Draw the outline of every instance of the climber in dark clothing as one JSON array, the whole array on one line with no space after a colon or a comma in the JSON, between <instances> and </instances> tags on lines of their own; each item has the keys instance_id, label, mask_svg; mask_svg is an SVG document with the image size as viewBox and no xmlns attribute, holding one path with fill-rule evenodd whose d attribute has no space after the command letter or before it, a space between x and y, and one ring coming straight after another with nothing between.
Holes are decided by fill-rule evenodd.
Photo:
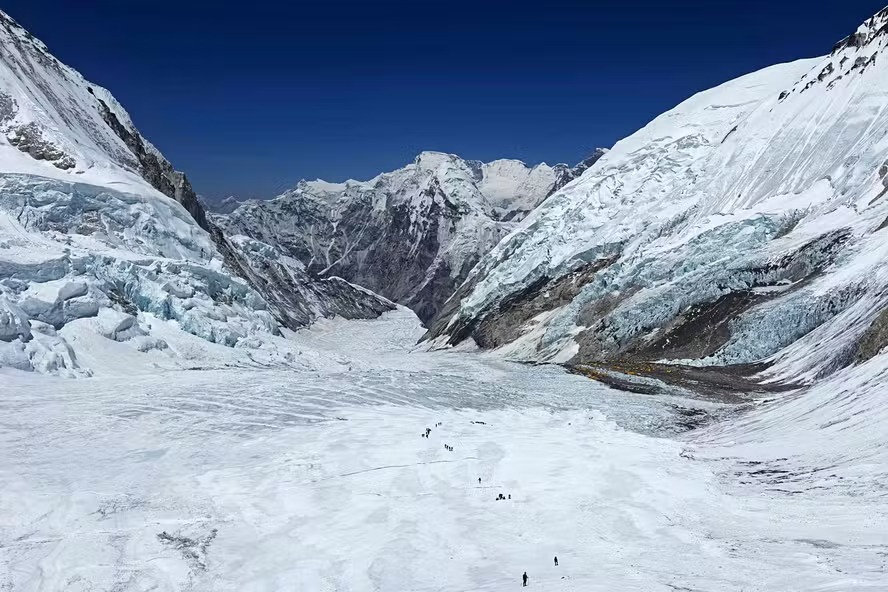
<instances>
[{"instance_id":1,"label":"climber in dark clothing","mask_svg":"<svg viewBox=\"0 0 888 592\"><path fill-rule=\"evenodd\" d=\"M523 587L525 587L527 586L528 576L526 572L525 571L522 577L523 583Z\"/></svg>"},{"instance_id":2,"label":"climber in dark clothing","mask_svg":"<svg viewBox=\"0 0 888 592\"><path fill-rule=\"evenodd\" d=\"M554 558L554 564L557 568L558 564L558 559L556 555Z\"/></svg>"}]
</instances>

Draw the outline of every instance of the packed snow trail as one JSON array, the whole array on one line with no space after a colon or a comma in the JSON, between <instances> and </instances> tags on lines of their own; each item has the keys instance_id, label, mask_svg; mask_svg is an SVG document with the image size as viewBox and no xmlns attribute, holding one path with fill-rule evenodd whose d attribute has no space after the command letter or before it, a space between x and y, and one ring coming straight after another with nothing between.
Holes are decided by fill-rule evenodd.
<instances>
[{"instance_id":1,"label":"packed snow trail","mask_svg":"<svg viewBox=\"0 0 888 592\"><path fill-rule=\"evenodd\" d=\"M775 590L885 590L888 549L888 502L883 485L853 479L885 469L883 412L846 434L832 433L835 447L821 441L818 425L823 414L835 416L828 389L718 423L698 434L670 434L676 403L722 413L725 407L682 399L620 393L556 369L512 365L481 354L410 351L412 340L422 329L403 309L374 322L327 322L292 337L317 358L317 371L215 370L73 380L6 372L0 408L0 589L28 591L143 590L512 590L527 570L530 588L546 590ZM764 479L773 465L827 459L851 489L824 483L818 474L797 474L790 492ZM847 382L860 390L857 405L873 405L879 399L865 368ZM320 362L333 354L340 359L327 367Z\"/></svg>"}]
</instances>

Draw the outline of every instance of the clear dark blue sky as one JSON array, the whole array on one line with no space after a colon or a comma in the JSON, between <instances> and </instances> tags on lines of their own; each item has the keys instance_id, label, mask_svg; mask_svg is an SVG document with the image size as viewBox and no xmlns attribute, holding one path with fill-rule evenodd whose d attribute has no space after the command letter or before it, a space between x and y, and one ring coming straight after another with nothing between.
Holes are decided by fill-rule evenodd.
<instances>
[{"instance_id":1,"label":"clear dark blue sky","mask_svg":"<svg viewBox=\"0 0 888 592\"><path fill-rule=\"evenodd\" d=\"M271 196L303 178L366 178L407 163L422 149L442 150L481 160L512 156L530 162L576 162L597 146L608 146L697 91L773 63L824 54L888 0L702 0L646 1L542 0L532 3L489 1L298 2L240 1L4 0L3 8L50 47L54 54L93 81L109 88L130 112L137 125L205 195Z\"/></svg>"}]
</instances>

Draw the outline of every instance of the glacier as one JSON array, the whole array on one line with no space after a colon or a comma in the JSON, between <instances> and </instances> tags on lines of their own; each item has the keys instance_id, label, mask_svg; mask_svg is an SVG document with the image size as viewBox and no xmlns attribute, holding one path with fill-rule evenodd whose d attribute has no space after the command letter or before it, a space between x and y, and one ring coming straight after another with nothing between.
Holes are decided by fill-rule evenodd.
<instances>
[{"instance_id":1,"label":"glacier","mask_svg":"<svg viewBox=\"0 0 888 592\"><path fill-rule=\"evenodd\" d=\"M224 203L224 212L208 213L187 180L138 130L112 94L84 79L0 11L0 509L0 591L508 590L527 572L532 586L548 590L884 592L888 578L888 405L888 276L888 149L884 94L888 13L885 8L821 58L774 66L694 96L625 140L576 166L533 166L507 159L485 163L425 151L410 165L367 181L304 181L272 202Z\"/></svg>"},{"instance_id":2,"label":"glacier","mask_svg":"<svg viewBox=\"0 0 888 592\"><path fill-rule=\"evenodd\" d=\"M317 356L302 370L243 368L155 372L134 377L105 375L81 381L0 371L4 386L0 416L16 430L0 430L0 585L12 590L258 590L290 588L321 590L513 590L526 570L532 586L549 590L798 590L873 591L885 589L888 521L884 396L885 354L831 376L811 390L756 404L739 415L736 406L694 399L679 391L658 397L616 391L553 367L518 366L486 353L417 351L409 345L424 332L413 313L403 308L372 321L323 320L293 337L300 348ZM711 418L692 430L682 427L687 416Z\"/></svg>"},{"instance_id":3,"label":"glacier","mask_svg":"<svg viewBox=\"0 0 888 592\"><path fill-rule=\"evenodd\" d=\"M770 67L697 94L614 146L584 174L547 199L481 260L432 324L427 339L444 346L470 339L519 360L582 363L627 359L688 365L726 366L764 362L768 367L761 379L811 381L866 358L877 346L873 336L886 302L885 236L888 204L885 200L888 147L883 91L888 66L880 57L888 40L884 27L888 13L882 10L825 57Z\"/></svg>"}]
</instances>

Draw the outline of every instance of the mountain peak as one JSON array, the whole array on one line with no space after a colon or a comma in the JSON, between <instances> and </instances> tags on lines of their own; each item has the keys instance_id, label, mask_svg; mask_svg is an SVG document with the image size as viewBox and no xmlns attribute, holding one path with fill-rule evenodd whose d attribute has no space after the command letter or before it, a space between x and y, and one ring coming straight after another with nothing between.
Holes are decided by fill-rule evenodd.
<instances>
[{"instance_id":1,"label":"mountain peak","mask_svg":"<svg viewBox=\"0 0 888 592\"><path fill-rule=\"evenodd\" d=\"M6 30L8 34L20 40L23 40L30 44L40 51L48 55L48 48L44 43L35 37L22 26L18 22L5 12L0 9L0 27ZM49 56L54 60L54 57Z\"/></svg>"},{"instance_id":2,"label":"mountain peak","mask_svg":"<svg viewBox=\"0 0 888 592\"><path fill-rule=\"evenodd\" d=\"M455 162L464 162L462 158L454 154L447 153L436 151L423 151L414 159L414 164L424 170L433 170L445 164L451 164Z\"/></svg>"},{"instance_id":3,"label":"mountain peak","mask_svg":"<svg viewBox=\"0 0 888 592\"><path fill-rule=\"evenodd\" d=\"M877 57L888 43L888 6L860 25L855 32L837 43L830 54L819 60L815 60L813 69L802 75L791 89L784 90L778 98L781 103L792 96L798 97L813 89L819 88L824 92L829 92L840 86L844 86L864 75L870 78L870 85L881 86L882 82L871 78L873 72L877 70ZM884 72L875 76L885 76Z\"/></svg>"},{"instance_id":4,"label":"mountain peak","mask_svg":"<svg viewBox=\"0 0 888 592\"><path fill-rule=\"evenodd\" d=\"M843 50L848 48L859 50L872 45L875 41L888 35L888 5L858 27L856 31L836 44L833 49L832 55L836 55Z\"/></svg>"}]
</instances>

